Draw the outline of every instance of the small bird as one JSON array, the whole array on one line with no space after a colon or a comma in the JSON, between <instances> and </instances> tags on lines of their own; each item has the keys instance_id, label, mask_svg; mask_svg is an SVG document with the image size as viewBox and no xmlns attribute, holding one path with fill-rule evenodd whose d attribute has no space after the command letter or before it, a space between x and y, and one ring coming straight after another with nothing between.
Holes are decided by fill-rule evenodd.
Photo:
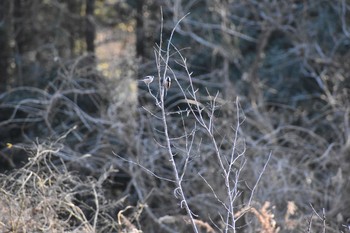
<instances>
[{"instance_id":1,"label":"small bird","mask_svg":"<svg viewBox=\"0 0 350 233\"><path fill-rule=\"evenodd\" d=\"M170 88L171 84L171 78L168 76L167 75L163 82L163 85L166 90L168 90Z\"/></svg>"},{"instance_id":2,"label":"small bird","mask_svg":"<svg viewBox=\"0 0 350 233\"><path fill-rule=\"evenodd\" d=\"M143 79L139 81L142 81L148 86L153 82L154 78L154 76L147 76Z\"/></svg>"},{"instance_id":3,"label":"small bird","mask_svg":"<svg viewBox=\"0 0 350 233\"><path fill-rule=\"evenodd\" d=\"M163 85L165 89L165 97L167 94L169 88L170 90L171 82L171 78L169 76L165 76L167 77L163 80Z\"/></svg>"}]
</instances>

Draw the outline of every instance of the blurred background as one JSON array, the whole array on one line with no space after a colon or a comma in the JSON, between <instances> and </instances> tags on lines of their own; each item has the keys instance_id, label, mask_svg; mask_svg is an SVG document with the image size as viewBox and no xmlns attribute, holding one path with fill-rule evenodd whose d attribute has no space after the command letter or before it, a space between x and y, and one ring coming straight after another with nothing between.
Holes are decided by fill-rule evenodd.
<instances>
[{"instance_id":1,"label":"blurred background","mask_svg":"<svg viewBox=\"0 0 350 233\"><path fill-rule=\"evenodd\" d=\"M179 64L180 58L176 48L185 58L201 103L209 110L212 97L216 95L219 109L215 114L215 136L220 143L220 152L230 154L232 142L230 138L240 117L245 120L240 126L237 153L244 154L244 161L235 168L240 171L238 196L235 203L237 213L243 213L237 222L237 232L350 232L350 0L344 0L209 0L6 0L0 2L0 160L2 204L1 212L22 213L23 218L0 217L2 224L7 227L16 221L12 232L19 232L29 226L36 232L43 228L50 232L189 232L180 216L186 216L174 194L174 184L166 179L173 178L165 147L162 122L155 117L159 112L149 91L156 95L158 88L158 74L155 54L162 38L164 50L171 32L182 17L188 14L175 29L169 64L172 70L171 77L178 80L169 91L165 103L169 116L168 120L174 149L179 155L177 162L180 168L184 162L181 148L186 148L187 141L179 138L195 121L195 117L184 118L188 105L178 85L188 89L189 83L187 71ZM198 129L195 151L191 152L191 162L185 177L184 188L197 219L206 224L202 232L220 232L225 229L222 217L227 211L219 200L225 201L224 183L209 138ZM253 197L254 212L244 208L265 165L266 166ZM157 76L149 89L140 80L148 75ZM70 196L69 206L46 201L44 207L43 200L67 201L64 197ZM270 151L272 156L266 165Z\"/></svg>"}]
</instances>

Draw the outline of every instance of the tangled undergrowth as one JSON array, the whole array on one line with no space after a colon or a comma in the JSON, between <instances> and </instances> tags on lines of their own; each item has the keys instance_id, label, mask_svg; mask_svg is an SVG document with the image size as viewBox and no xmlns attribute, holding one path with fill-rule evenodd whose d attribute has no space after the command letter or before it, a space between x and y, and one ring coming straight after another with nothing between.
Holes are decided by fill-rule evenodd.
<instances>
[{"instance_id":1,"label":"tangled undergrowth","mask_svg":"<svg viewBox=\"0 0 350 233\"><path fill-rule=\"evenodd\" d=\"M155 62L140 64L140 70L155 77L152 83L135 82L134 55L120 59L117 65L110 60L115 80L101 75L83 56L74 60L56 60L43 88L33 85L15 86L0 94L0 133L1 139L0 164L0 232L259 232L266 233L289 232L350 232L349 166L350 162L350 94L348 61L349 53L346 49L349 43L346 21L347 4L342 0L340 5L326 1L318 5L311 2L302 6L298 1L290 0L291 9L284 3L278 3L246 1L246 8L235 1L226 7L237 14L232 22L242 25L242 33L251 33L238 43L226 24L222 33L226 43L220 44L211 43L210 30L218 30L213 25L185 19L181 22L182 27L171 26L169 39L155 46ZM199 43L198 52L177 48L172 36L181 36L194 39L185 43ZM166 95L162 80L169 75L173 83ZM327 30L315 29L304 21L326 26ZM324 20L341 12L340 17L328 24ZM211 63L211 73L207 74L197 67L207 67ZM210 0L212 10L222 5ZM223 19L213 13L212 21ZM234 59L226 51L236 51ZM208 63L201 63L209 53ZM183 15L180 6L176 15ZM206 55L207 46L213 50Z\"/></svg>"},{"instance_id":2,"label":"tangled undergrowth","mask_svg":"<svg viewBox=\"0 0 350 233\"><path fill-rule=\"evenodd\" d=\"M10 117L1 123L3 130L20 130L22 137L3 149L1 153L2 164L16 169L7 171L1 175L1 211L8 214L1 215L1 231L17 232L191 232L190 219L183 211L165 144L164 126L159 119L159 106L151 102L139 109L111 100L112 92L100 87L103 83L63 76L50 84L46 91L31 87L14 89L1 95L1 110ZM223 171L215 156L216 151L210 141L214 137L224 164L234 155L235 160L232 164L234 222L239 232L293 232L297 231L318 232L325 230L331 232L346 231L349 205L348 193L349 111L347 93L338 93L332 96L332 102L322 99L308 100L318 106L319 114L313 116L308 109L311 105L305 102L294 107L280 104L266 103L253 107L247 104L244 100L226 101L219 96L197 96L198 108L189 105L183 109L165 108L174 160L183 179L181 184L199 232L217 232L225 228L227 222L223 217L230 211L226 208L227 194ZM200 107L206 114L202 122L212 124L212 136L207 134L197 121ZM95 103L95 110L85 109L84 103L87 99ZM153 83L149 90L156 91L157 84ZM126 86L130 85L129 80L119 80ZM183 80L178 85L187 86ZM23 96L18 102L18 94Z\"/></svg>"}]
</instances>

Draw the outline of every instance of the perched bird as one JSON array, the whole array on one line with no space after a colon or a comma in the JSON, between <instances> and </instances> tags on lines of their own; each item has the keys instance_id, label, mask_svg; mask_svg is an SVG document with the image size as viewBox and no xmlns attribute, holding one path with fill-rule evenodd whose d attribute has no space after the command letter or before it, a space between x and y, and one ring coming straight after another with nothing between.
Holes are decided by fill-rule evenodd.
<instances>
[{"instance_id":1,"label":"perched bird","mask_svg":"<svg viewBox=\"0 0 350 233\"><path fill-rule=\"evenodd\" d=\"M170 89L171 83L171 78L168 76L167 75L163 81L163 85L165 89L165 95L166 97L169 87Z\"/></svg>"},{"instance_id":2,"label":"perched bird","mask_svg":"<svg viewBox=\"0 0 350 233\"><path fill-rule=\"evenodd\" d=\"M154 78L154 76L147 76L143 79L139 81L142 81L148 86L153 82Z\"/></svg>"},{"instance_id":3,"label":"perched bird","mask_svg":"<svg viewBox=\"0 0 350 233\"><path fill-rule=\"evenodd\" d=\"M163 80L163 85L166 90L168 90L170 88L171 84L171 78L169 76L165 76L167 77Z\"/></svg>"}]
</instances>

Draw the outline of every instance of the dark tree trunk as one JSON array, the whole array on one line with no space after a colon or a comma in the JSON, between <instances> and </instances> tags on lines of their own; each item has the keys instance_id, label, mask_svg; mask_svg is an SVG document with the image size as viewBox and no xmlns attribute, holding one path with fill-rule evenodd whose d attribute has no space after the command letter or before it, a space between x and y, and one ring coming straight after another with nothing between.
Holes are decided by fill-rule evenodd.
<instances>
[{"instance_id":1,"label":"dark tree trunk","mask_svg":"<svg viewBox=\"0 0 350 233\"><path fill-rule=\"evenodd\" d=\"M82 0L64 0L63 2L67 4L67 9L69 10L69 14L67 16L68 18L66 22L64 22L65 27L69 33L70 35L69 39L70 43L69 47L70 47L71 56L79 55L84 51L76 49L81 47L83 47L77 44L80 43L80 39L83 38L83 34L85 29L84 24L87 24L82 20L84 16L79 17L79 19L75 17L72 16L77 15L81 15L81 11L83 7L84 1Z\"/></svg>"},{"instance_id":2,"label":"dark tree trunk","mask_svg":"<svg viewBox=\"0 0 350 233\"><path fill-rule=\"evenodd\" d=\"M9 40L10 34L10 27L11 23L10 22L11 16L9 12L10 12L10 8L11 4L10 1L1 1L0 4L0 22L2 23L2 27L0 27L0 93L6 90L9 77L9 73L11 58L11 51L9 43L10 39Z\"/></svg>"},{"instance_id":3,"label":"dark tree trunk","mask_svg":"<svg viewBox=\"0 0 350 233\"><path fill-rule=\"evenodd\" d=\"M15 59L17 76L15 81L17 85L23 85L23 72L22 55L23 55L26 48L26 44L27 42L24 35L25 22L24 21L25 8L26 2L21 0L14 0L13 17L13 22L14 20L13 27L14 33L15 49L14 53Z\"/></svg>"},{"instance_id":4,"label":"dark tree trunk","mask_svg":"<svg viewBox=\"0 0 350 233\"><path fill-rule=\"evenodd\" d=\"M136 55L139 59L140 58L144 57L144 31L143 12L143 0L137 0L136 13Z\"/></svg>"},{"instance_id":5,"label":"dark tree trunk","mask_svg":"<svg viewBox=\"0 0 350 233\"><path fill-rule=\"evenodd\" d=\"M143 14L143 0L136 0L136 56L139 60L140 64L144 63L143 62L144 52L144 24L143 19L144 21ZM140 95L138 95L138 102L140 105L144 105L146 103L145 98L144 96ZM142 74L142 70L140 70L140 67L138 67L136 76L141 76Z\"/></svg>"},{"instance_id":6,"label":"dark tree trunk","mask_svg":"<svg viewBox=\"0 0 350 233\"><path fill-rule=\"evenodd\" d=\"M95 51L95 47L94 43L95 39L95 26L93 16L94 18L94 14L95 0L86 0L86 20L85 37L87 49L87 52L92 53L92 55Z\"/></svg>"}]
</instances>

